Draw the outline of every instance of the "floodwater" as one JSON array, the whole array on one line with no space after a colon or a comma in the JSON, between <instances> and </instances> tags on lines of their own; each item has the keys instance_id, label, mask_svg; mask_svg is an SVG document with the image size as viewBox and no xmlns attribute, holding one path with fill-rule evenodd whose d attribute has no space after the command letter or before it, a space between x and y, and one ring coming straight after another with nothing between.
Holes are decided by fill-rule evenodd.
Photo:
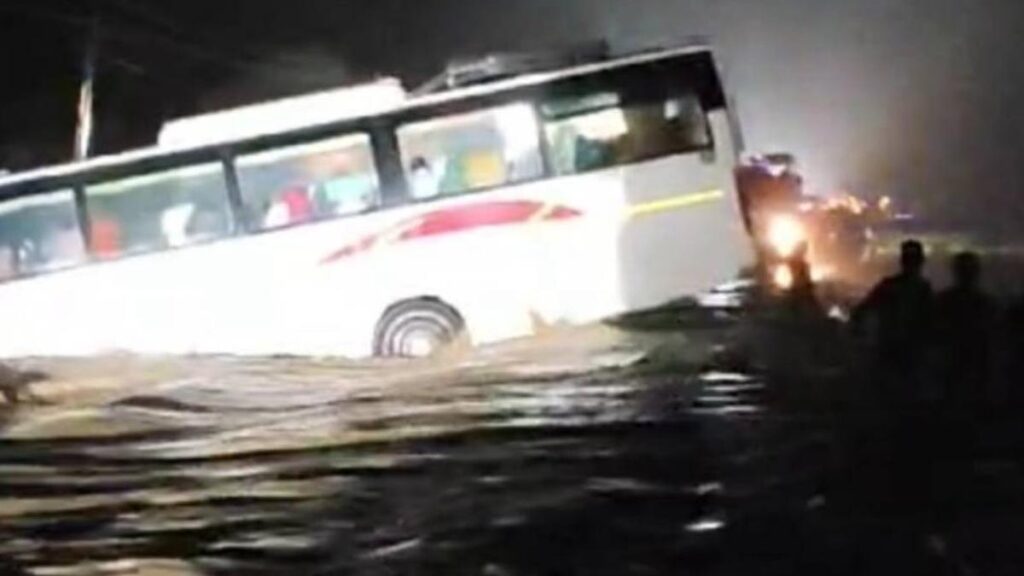
<instances>
[{"instance_id":1,"label":"floodwater","mask_svg":"<svg viewBox=\"0 0 1024 576\"><path fill-rule=\"evenodd\" d=\"M1021 574L1024 555L1014 543L1024 536L1019 459L989 455L958 466L933 467L925 474L888 475L892 420L856 411L843 400L842 371L810 348L793 352L783 363L810 367L796 378L759 357L757 342L782 346L770 328L751 330L741 322L717 321L629 333L604 328L485 352L471 358L436 364L359 364L291 359L106 359L80 365L38 362L58 376L34 388L27 403L0 413L0 573L45 575L310 574L566 575L759 574ZM950 505L945 515L930 514L936 500L906 498L938 474L957 478L959 489L936 493ZM909 477L916 484L904 492L896 485Z\"/></svg>"}]
</instances>

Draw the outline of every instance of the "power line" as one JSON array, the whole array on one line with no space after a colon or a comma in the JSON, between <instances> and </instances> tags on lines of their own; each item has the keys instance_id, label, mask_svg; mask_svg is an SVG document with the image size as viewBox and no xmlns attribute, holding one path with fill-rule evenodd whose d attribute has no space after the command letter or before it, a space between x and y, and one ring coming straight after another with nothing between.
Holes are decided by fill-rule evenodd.
<instances>
[{"instance_id":1,"label":"power line","mask_svg":"<svg viewBox=\"0 0 1024 576\"><path fill-rule=\"evenodd\" d=\"M104 40L113 40L165 51L171 51L175 54L222 67L251 72L279 72L292 81L297 81L318 87L323 83L320 75L297 74L296 68L271 62L241 58L192 42L180 40L160 32L139 29L128 31L106 26L104 30ZM91 27L92 19L81 15L49 9L41 9L37 6L13 5L0 5L0 11L53 21L79 28Z\"/></svg>"},{"instance_id":2,"label":"power line","mask_svg":"<svg viewBox=\"0 0 1024 576\"><path fill-rule=\"evenodd\" d=\"M141 21L162 33L165 40L187 45L194 49L201 49L212 55L232 61L234 66L240 63L244 66L255 65L268 68L275 68L294 74L294 69L288 67L288 62L267 62L260 52L249 48L254 45L251 39L243 43L234 44L229 51L225 51L223 44L211 39L210 34L199 31L195 28L187 28L165 11L159 10L150 2L143 0L104 0L126 17Z\"/></svg>"},{"instance_id":3,"label":"power line","mask_svg":"<svg viewBox=\"0 0 1024 576\"><path fill-rule=\"evenodd\" d=\"M150 26L149 36L171 47L185 51L194 58L226 66L254 71L276 71L291 79L318 86L322 84L321 75L296 74L297 69L285 63L269 62L246 51L239 53L236 49L230 53L210 46L205 42L195 42L195 36L184 31L180 26L165 15L161 15L131 0L105 0L110 4L121 10L121 14L143 20ZM148 34L136 30L136 34Z\"/></svg>"},{"instance_id":4,"label":"power line","mask_svg":"<svg viewBox=\"0 0 1024 576\"><path fill-rule=\"evenodd\" d=\"M149 9L143 7L137 3L140 0L106 0L107 3L119 9L123 13L130 14L164 30L166 32L180 36L183 36L181 28L165 16L156 14L153 10L151 5Z\"/></svg>"},{"instance_id":5,"label":"power line","mask_svg":"<svg viewBox=\"0 0 1024 576\"><path fill-rule=\"evenodd\" d=\"M46 9L40 9L38 5L28 6L20 4L0 4L0 12L4 12L23 15L32 18L37 18L54 21L79 27L84 27L90 25L91 20L84 16Z\"/></svg>"}]
</instances>

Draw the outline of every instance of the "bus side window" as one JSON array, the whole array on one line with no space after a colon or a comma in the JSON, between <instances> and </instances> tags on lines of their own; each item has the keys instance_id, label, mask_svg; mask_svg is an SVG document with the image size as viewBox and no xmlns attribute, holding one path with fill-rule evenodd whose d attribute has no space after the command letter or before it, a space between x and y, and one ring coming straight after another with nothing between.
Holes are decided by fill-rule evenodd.
<instances>
[{"instance_id":1,"label":"bus side window","mask_svg":"<svg viewBox=\"0 0 1024 576\"><path fill-rule=\"evenodd\" d=\"M271 230L337 216L360 214L379 205L379 180L374 166L372 150L369 137L364 135L349 135L318 142L256 153L238 158L236 163L243 202L251 228L257 230Z\"/></svg>"},{"instance_id":2,"label":"bus side window","mask_svg":"<svg viewBox=\"0 0 1024 576\"><path fill-rule=\"evenodd\" d=\"M543 162L540 149L538 124L532 105L521 103L407 124L398 129L398 139L410 193L414 200L426 200L437 196L456 195L482 189L528 181L543 176Z\"/></svg>"},{"instance_id":3,"label":"bus side window","mask_svg":"<svg viewBox=\"0 0 1024 576\"><path fill-rule=\"evenodd\" d=\"M82 263L86 256L82 233L78 221L73 191L65 190L9 200L0 204L0 280L7 280L18 276L60 269Z\"/></svg>"},{"instance_id":4,"label":"bus side window","mask_svg":"<svg viewBox=\"0 0 1024 576\"><path fill-rule=\"evenodd\" d=\"M551 152L554 171L560 175L570 175L678 154L690 153L710 149L713 145L706 115L697 96L687 92L674 94L666 88L659 96L656 91L649 88L638 94L623 94L607 91L551 99L540 106L545 123L545 132Z\"/></svg>"},{"instance_id":5,"label":"bus side window","mask_svg":"<svg viewBox=\"0 0 1024 576\"><path fill-rule=\"evenodd\" d=\"M234 228L228 198L226 182L221 163L209 163L92 185L86 188L87 202L91 223L90 247L98 258L113 258L169 248L175 248L224 237L232 234Z\"/></svg>"}]
</instances>

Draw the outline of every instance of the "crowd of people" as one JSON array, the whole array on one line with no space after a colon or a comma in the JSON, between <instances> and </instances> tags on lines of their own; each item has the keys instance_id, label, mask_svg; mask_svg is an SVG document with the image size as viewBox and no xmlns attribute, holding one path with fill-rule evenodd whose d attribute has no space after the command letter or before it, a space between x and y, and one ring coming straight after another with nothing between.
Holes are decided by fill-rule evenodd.
<instances>
[{"instance_id":1,"label":"crowd of people","mask_svg":"<svg viewBox=\"0 0 1024 576\"><path fill-rule=\"evenodd\" d=\"M854 336L869 348L873 362L873 382L882 396L901 403L916 404L935 402L960 409L988 409L1015 399L1012 384L1016 354L1015 343L1023 340L1014 336L1024 331L1023 315L1013 309L1003 311L982 287L982 261L978 254L968 251L957 253L950 262L952 285L937 293L924 273L927 262L926 252L921 242L910 240L902 244L899 272L880 281L853 310L850 323Z\"/></svg>"}]
</instances>

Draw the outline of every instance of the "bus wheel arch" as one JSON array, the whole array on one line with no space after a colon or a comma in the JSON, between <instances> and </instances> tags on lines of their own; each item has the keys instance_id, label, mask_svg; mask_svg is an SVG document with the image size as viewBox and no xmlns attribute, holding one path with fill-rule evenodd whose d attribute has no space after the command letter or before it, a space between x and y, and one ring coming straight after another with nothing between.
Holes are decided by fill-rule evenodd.
<instances>
[{"instance_id":1,"label":"bus wheel arch","mask_svg":"<svg viewBox=\"0 0 1024 576\"><path fill-rule=\"evenodd\" d=\"M467 339L466 323L462 315L454 306L439 298L430 296L400 300L388 307L379 320L375 331L373 345L374 355L379 357L422 358L436 355L440 350L448 348Z\"/></svg>"}]
</instances>

